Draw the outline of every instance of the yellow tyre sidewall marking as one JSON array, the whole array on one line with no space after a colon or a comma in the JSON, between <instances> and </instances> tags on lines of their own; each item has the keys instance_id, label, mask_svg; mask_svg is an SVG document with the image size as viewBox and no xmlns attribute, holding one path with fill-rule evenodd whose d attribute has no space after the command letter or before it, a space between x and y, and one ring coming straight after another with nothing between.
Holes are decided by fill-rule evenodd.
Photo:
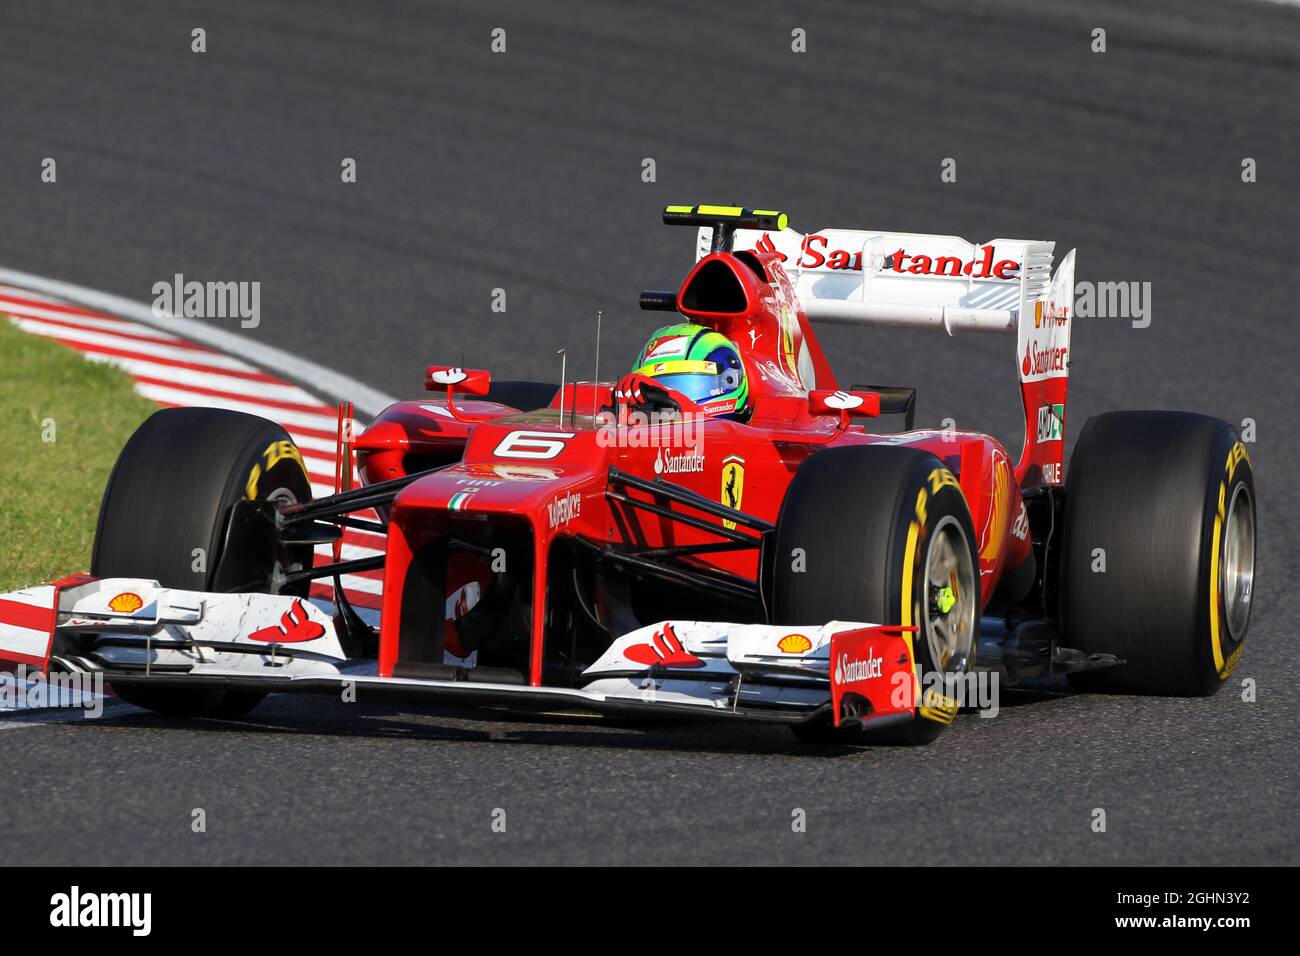
<instances>
[{"instance_id":1,"label":"yellow tyre sidewall marking","mask_svg":"<svg viewBox=\"0 0 1300 956\"><path fill-rule=\"evenodd\" d=\"M283 439L272 442L263 452L260 461L253 466L245 486L244 497L249 500L256 500L259 482L263 474L270 472L280 461L288 459L295 461L302 471L304 478L308 477L306 466L299 450L291 440Z\"/></svg>"},{"instance_id":2,"label":"yellow tyre sidewall marking","mask_svg":"<svg viewBox=\"0 0 1300 956\"><path fill-rule=\"evenodd\" d=\"M927 522L929 497L945 486L955 487L960 494L960 485L947 468L935 468L928 475L928 488L923 486L919 491L915 502L914 519L910 522L904 555L901 596L901 618L903 627L914 626L913 583L916 570L917 547L921 532ZM914 701L920 701L919 716L947 725L951 723L959 708L956 701L929 691L923 692L917 651L912 645L912 633L904 631L908 639L914 682Z\"/></svg>"},{"instance_id":3,"label":"yellow tyre sidewall marking","mask_svg":"<svg viewBox=\"0 0 1300 956\"><path fill-rule=\"evenodd\" d=\"M1214 665L1220 680L1226 680L1238 663L1244 644L1244 639L1225 662L1223 653L1219 587L1220 583L1219 577L1220 539L1226 517L1227 495L1239 463L1243 460L1250 464L1249 455L1243 443L1238 440L1229 452L1225 466L1225 476L1220 483L1212 539L1210 578L1210 634Z\"/></svg>"}]
</instances>

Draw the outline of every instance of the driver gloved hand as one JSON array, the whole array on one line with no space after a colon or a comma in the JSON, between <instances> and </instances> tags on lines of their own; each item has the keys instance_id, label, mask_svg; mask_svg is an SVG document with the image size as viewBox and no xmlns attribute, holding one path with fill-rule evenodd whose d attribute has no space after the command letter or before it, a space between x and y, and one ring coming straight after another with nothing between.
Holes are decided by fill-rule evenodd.
<instances>
[{"instance_id":1,"label":"driver gloved hand","mask_svg":"<svg viewBox=\"0 0 1300 956\"><path fill-rule=\"evenodd\" d=\"M625 403L634 407L642 407L672 409L679 409L680 405L666 388L656 383L655 378L639 373L634 372L626 375L620 380L615 389L614 396L616 403Z\"/></svg>"}]
</instances>

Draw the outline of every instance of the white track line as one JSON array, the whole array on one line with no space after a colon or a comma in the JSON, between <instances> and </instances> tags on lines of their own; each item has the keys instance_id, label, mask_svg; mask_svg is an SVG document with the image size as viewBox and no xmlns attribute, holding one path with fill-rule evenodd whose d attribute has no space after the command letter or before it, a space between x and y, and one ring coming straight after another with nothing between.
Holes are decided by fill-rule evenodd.
<instances>
[{"instance_id":1,"label":"white track line","mask_svg":"<svg viewBox=\"0 0 1300 956\"><path fill-rule=\"evenodd\" d=\"M6 300L5 312L11 316L55 322L64 322L81 327L121 334L139 336L160 341L177 342L182 341L170 333L166 332L123 319L62 313L54 309L27 305Z\"/></svg>"},{"instance_id":2,"label":"white track line","mask_svg":"<svg viewBox=\"0 0 1300 956\"><path fill-rule=\"evenodd\" d=\"M194 407L206 407L233 410L270 418L285 426L298 425L302 427L324 430L336 430L337 421L334 414L316 414L261 405L254 399L242 401L236 399L205 395L179 388L142 383L137 383L137 389L139 393L160 403Z\"/></svg>"},{"instance_id":3,"label":"white track line","mask_svg":"<svg viewBox=\"0 0 1300 956\"><path fill-rule=\"evenodd\" d=\"M278 348L252 341L247 336L192 319L171 316L157 317L149 305L122 297L16 270L0 268L0 281L63 299L77 305L119 316L211 347L225 354L237 356L263 369L273 369L298 382L308 384L328 399L352 401L359 411L372 418L397 399L345 375Z\"/></svg>"},{"instance_id":4,"label":"white track line","mask_svg":"<svg viewBox=\"0 0 1300 956\"><path fill-rule=\"evenodd\" d=\"M302 451L308 450L325 453L332 457L336 454L336 445L334 441L304 434L287 425L286 430Z\"/></svg>"},{"instance_id":5,"label":"white track line","mask_svg":"<svg viewBox=\"0 0 1300 956\"><path fill-rule=\"evenodd\" d=\"M315 398L298 386L286 383L259 382L222 375L218 371L204 372L193 369L179 368L151 362L146 359L133 359L93 353L83 353L88 360L117 366L135 377L167 378L179 385L188 385L241 393L252 397L303 404L317 402ZM8 310L0 299L0 309ZM332 456L335 450L331 443L329 450Z\"/></svg>"},{"instance_id":6,"label":"white track line","mask_svg":"<svg viewBox=\"0 0 1300 956\"><path fill-rule=\"evenodd\" d=\"M34 334L68 341L75 348L77 344L96 345L128 350L142 356L189 362L212 367L215 372L224 369L251 371L255 368L237 358L210 351L180 348L168 341L149 342L126 339L121 336L92 329L74 329L36 319L29 319L16 315L14 320L19 327Z\"/></svg>"}]
</instances>

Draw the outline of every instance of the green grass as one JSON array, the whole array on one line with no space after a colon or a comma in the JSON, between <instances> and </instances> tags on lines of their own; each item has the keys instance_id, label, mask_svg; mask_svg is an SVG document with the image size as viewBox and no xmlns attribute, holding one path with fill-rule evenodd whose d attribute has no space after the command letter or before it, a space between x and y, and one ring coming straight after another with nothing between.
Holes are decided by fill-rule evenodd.
<instances>
[{"instance_id":1,"label":"green grass","mask_svg":"<svg viewBox=\"0 0 1300 956\"><path fill-rule=\"evenodd\" d=\"M88 569L98 510L106 480L120 450L136 426L157 407L133 391L130 378L118 368L85 360L80 354L55 342L19 331L6 317L0 316L0 513L0 592L42 583Z\"/></svg>"}]
</instances>

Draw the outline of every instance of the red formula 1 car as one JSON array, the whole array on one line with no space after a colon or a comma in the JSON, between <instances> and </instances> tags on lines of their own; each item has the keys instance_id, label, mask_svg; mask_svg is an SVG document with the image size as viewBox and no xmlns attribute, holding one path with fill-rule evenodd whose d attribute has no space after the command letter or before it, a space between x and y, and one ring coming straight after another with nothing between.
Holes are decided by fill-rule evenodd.
<instances>
[{"instance_id":1,"label":"red formula 1 car","mask_svg":"<svg viewBox=\"0 0 1300 956\"><path fill-rule=\"evenodd\" d=\"M676 292L644 292L641 307L675 314L648 342L631 373L612 383L492 383L488 371L431 366L425 386L441 397L393 404L359 436L340 433L340 492L313 502L299 452L281 428L257 417L211 409L164 409L145 422L123 450L103 500L91 575L7 595L0 603L0 659L54 669L101 672L124 699L162 712L240 714L269 692L316 691L532 708L787 722L805 739L890 737L919 744L939 735L983 675L1009 682L1061 674L1088 688L1177 695L1213 694L1238 662L1247 632L1253 579L1255 510L1251 461L1228 423L1182 412L1117 412L1090 419L1079 437L1067 478L1063 466L1074 252L1052 273L1052 242L996 239L976 246L954 237L841 230L797 234L780 213L714 206L668 206L664 221L699 229L698 260ZM818 321L1014 334L1026 429L1018 458L985 433L912 428L913 389L841 384L812 332ZM304 598L311 581L382 566L384 593L377 632L340 599L332 615ZM313 548L339 541L344 528L387 534L383 558L312 564ZM903 432L875 433L874 418L904 415Z\"/></svg>"}]
</instances>

